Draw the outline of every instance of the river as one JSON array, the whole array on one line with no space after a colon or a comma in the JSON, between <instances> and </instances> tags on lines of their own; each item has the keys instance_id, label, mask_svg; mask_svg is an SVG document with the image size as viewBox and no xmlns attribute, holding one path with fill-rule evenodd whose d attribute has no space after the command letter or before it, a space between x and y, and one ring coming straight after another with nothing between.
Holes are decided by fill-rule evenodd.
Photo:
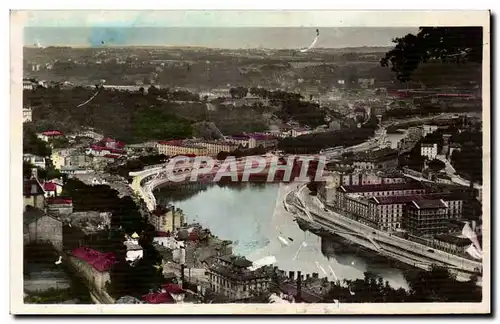
<instances>
[{"instance_id":1,"label":"river","mask_svg":"<svg viewBox=\"0 0 500 324\"><path fill-rule=\"evenodd\" d=\"M184 211L188 222L198 222L220 238L233 241L233 252L254 261L273 254L277 261L275 265L286 271L300 271L304 274L317 272L320 277L327 277L331 280L354 279L363 278L365 270L380 276L395 288L408 288L402 270L395 268L388 260L378 257L342 240L333 238L322 238L312 233L302 231L294 221L292 215L283 209L282 198L295 184L257 184L247 183L228 186L210 185L212 186L168 187L158 188L154 193L158 202L162 204L171 203ZM285 238L286 245L277 237Z\"/></svg>"}]
</instances>

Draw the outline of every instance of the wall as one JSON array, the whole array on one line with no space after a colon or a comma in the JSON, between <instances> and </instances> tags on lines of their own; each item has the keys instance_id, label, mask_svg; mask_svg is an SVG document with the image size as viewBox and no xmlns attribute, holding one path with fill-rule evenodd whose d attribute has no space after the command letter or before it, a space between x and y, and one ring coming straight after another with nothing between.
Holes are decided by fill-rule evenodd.
<instances>
[{"instance_id":1,"label":"wall","mask_svg":"<svg viewBox=\"0 0 500 324\"><path fill-rule=\"evenodd\" d=\"M86 262L79 259L73 256L69 256L68 258L71 263L73 267L76 271L78 276L82 277L88 283L92 285L95 289L100 290L105 290L105 286L106 282L110 281L110 276L109 272L100 272L98 271Z\"/></svg>"},{"instance_id":2,"label":"wall","mask_svg":"<svg viewBox=\"0 0 500 324\"><path fill-rule=\"evenodd\" d=\"M43 210L45 209L45 199L43 195L33 195L28 197L24 196L23 200L23 204L24 210L27 205Z\"/></svg>"},{"instance_id":3,"label":"wall","mask_svg":"<svg viewBox=\"0 0 500 324\"><path fill-rule=\"evenodd\" d=\"M62 251L62 225L61 221L55 219L49 216L43 216L28 225L29 230L30 242L50 242L54 247L57 251Z\"/></svg>"}]
</instances>

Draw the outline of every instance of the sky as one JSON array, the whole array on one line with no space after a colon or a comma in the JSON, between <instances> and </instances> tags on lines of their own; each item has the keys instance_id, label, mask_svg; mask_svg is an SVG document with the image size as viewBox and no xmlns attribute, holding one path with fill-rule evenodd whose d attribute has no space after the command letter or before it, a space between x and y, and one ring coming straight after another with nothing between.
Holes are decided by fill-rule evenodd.
<instances>
[{"instance_id":1,"label":"sky","mask_svg":"<svg viewBox=\"0 0 500 324\"><path fill-rule=\"evenodd\" d=\"M319 28L320 35L315 47L332 48L358 47L365 46L391 46L391 40L395 37L400 37L410 33L418 32L418 28L348 27L333 28L329 27L191 27L130 27L114 26L81 27L62 26L58 27L24 27L24 46L33 46L38 43L43 46L63 45L68 46L133 46L146 45L169 46L198 46L216 48L261 48L286 49L307 47L316 36L316 28Z\"/></svg>"}]
</instances>

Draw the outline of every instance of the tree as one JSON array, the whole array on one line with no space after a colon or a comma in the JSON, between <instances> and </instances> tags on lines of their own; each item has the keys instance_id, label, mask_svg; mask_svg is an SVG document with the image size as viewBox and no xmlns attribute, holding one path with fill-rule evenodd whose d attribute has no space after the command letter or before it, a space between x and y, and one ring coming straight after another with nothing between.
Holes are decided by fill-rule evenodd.
<instances>
[{"instance_id":1,"label":"tree","mask_svg":"<svg viewBox=\"0 0 500 324\"><path fill-rule=\"evenodd\" d=\"M23 161L23 178L26 179L30 179L32 175L32 169L36 167L29 162L25 161Z\"/></svg>"},{"instance_id":2,"label":"tree","mask_svg":"<svg viewBox=\"0 0 500 324\"><path fill-rule=\"evenodd\" d=\"M391 66L392 71L396 73L397 79L403 82L410 81L412 74L418 67L420 63L425 63L432 60L439 60L443 62L451 62L460 63L469 62L482 63L483 32L482 27L420 27L418 35L408 34L403 37L394 39L395 47L387 53L380 61L381 65L385 67Z\"/></svg>"},{"instance_id":3,"label":"tree","mask_svg":"<svg viewBox=\"0 0 500 324\"><path fill-rule=\"evenodd\" d=\"M245 97L248 93L248 89L244 87L237 87L235 88L231 88L230 90L230 94L232 98L238 98L240 99Z\"/></svg>"},{"instance_id":4,"label":"tree","mask_svg":"<svg viewBox=\"0 0 500 324\"><path fill-rule=\"evenodd\" d=\"M428 167L434 171L439 171L445 168L446 166L446 164L442 161L438 159L434 159L428 163Z\"/></svg>"},{"instance_id":5,"label":"tree","mask_svg":"<svg viewBox=\"0 0 500 324\"><path fill-rule=\"evenodd\" d=\"M46 157L51 155L51 150L47 143L40 139L33 130L28 128L23 128L23 153L28 153L39 156Z\"/></svg>"}]
</instances>

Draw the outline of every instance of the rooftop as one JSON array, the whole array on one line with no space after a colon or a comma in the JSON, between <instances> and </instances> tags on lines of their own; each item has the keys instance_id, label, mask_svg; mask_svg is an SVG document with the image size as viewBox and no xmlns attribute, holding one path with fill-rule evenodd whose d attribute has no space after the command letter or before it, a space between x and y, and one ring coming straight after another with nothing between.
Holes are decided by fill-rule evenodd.
<instances>
[{"instance_id":1,"label":"rooftop","mask_svg":"<svg viewBox=\"0 0 500 324\"><path fill-rule=\"evenodd\" d=\"M57 130L50 130L42 132L42 135L49 136L60 136L64 135L63 133Z\"/></svg>"},{"instance_id":2,"label":"rooftop","mask_svg":"<svg viewBox=\"0 0 500 324\"><path fill-rule=\"evenodd\" d=\"M429 200L437 199L441 199L445 201L465 200L471 197L466 193L431 193L429 194L415 195L395 196L373 197L369 199L379 205L402 204L408 203L414 200L423 199L431 199Z\"/></svg>"},{"instance_id":3,"label":"rooftop","mask_svg":"<svg viewBox=\"0 0 500 324\"><path fill-rule=\"evenodd\" d=\"M47 216L43 211L37 208L31 206L27 206L25 211L23 213L23 223L25 224L29 224L37 220L42 217Z\"/></svg>"},{"instance_id":4,"label":"rooftop","mask_svg":"<svg viewBox=\"0 0 500 324\"><path fill-rule=\"evenodd\" d=\"M142 296L141 299L145 302L151 304L160 304L171 303L175 303L175 302L172 296L168 292L162 293L154 293L152 292Z\"/></svg>"},{"instance_id":5,"label":"rooftop","mask_svg":"<svg viewBox=\"0 0 500 324\"><path fill-rule=\"evenodd\" d=\"M99 272L104 272L109 270L113 264L117 262L115 255L112 253L102 253L98 251L91 249L87 247L80 247L73 250L72 253L73 256L81 260L86 262Z\"/></svg>"},{"instance_id":6,"label":"rooftop","mask_svg":"<svg viewBox=\"0 0 500 324\"><path fill-rule=\"evenodd\" d=\"M427 189L421 182L411 181L413 182L401 183L382 184L364 185L347 185L339 187L340 191L347 193L377 192L384 191L412 190L416 190Z\"/></svg>"},{"instance_id":7,"label":"rooftop","mask_svg":"<svg viewBox=\"0 0 500 324\"><path fill-rule=\"evenodd\" d=\"M218 263L217 263L210 266L209 269L213 272L217 273L233 281L245 281L259 279L270 278L269 273L263 268L258 269L254 271L249 270L245 268L237 268L228 266Z\"/></svg>"},{"instance_id":8,"label":"rooftop","mask_svg":"<svg viewBox=\"0 0 500 324\"><path fill-rule=\"evenodd\" d=\"M250 266L252 266L253 263L245 258L243 257L239 257L232 255L228 255L220 257L218 259L224 262L226 262L231 264L234 266L242 268L246 268Z\"/></svg>"},{"instance_id":9,"label":"rooftop","mask_svg":"<svg viewBox=\"0 0 500 324\"><path fill-rule=\"evenodd\" d=\"M65 204L69 205L73 203L72 200L72 198L58 197L50 197L49 199L48 197L46 201L48 205L55 204Z\"/></svg>"},{"instance_id":10,"label":"rooftop","mask_svg":"<svg viewBox=\"0 0 500 324\"><path fill-rule=\"evenodd\" d=\"M448 207L446 203L441 199L436 199L430 200L424 199L420 199L418 200L413 200L412 203L413 207L417 208L418 209L431 209L442 208L446 208Z\"/></svg>"}]
</instances>

